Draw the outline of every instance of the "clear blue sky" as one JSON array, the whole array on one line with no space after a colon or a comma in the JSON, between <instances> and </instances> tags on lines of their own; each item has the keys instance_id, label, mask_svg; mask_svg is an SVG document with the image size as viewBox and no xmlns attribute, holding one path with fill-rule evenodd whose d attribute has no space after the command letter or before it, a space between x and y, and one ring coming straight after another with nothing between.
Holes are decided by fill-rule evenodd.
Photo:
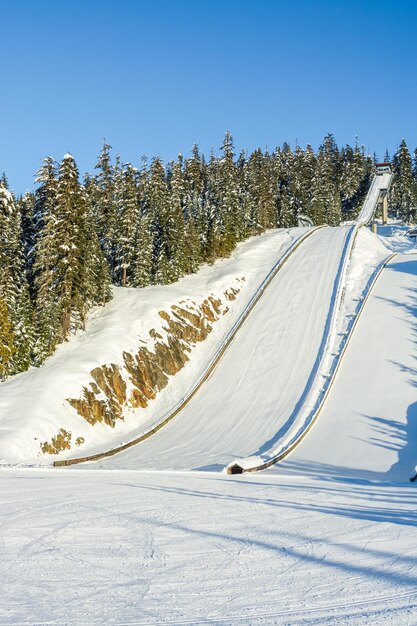
<instances>
[{"instance_id":1,"label":"clear blue sky","mask_svg":"<svg viewBox=\"0 0 417 626\"><path fill-rule=\"evenodd\" d=\"M187 0L0 0L0 172L5 170L12 188L20 192L34 187L34 175L44 156L51 155L60 160L66 151L73 153L81 171L92 171L104 137L124 160L138 164L142 154L170 159L180 152L187 155L195 141L206 154L213 145L217 152L226 128L232 131L237 148L274 147L283 143L318 146L326 132L333 132L338 143L354 143L356 134L367 149L383 155L386 146L392 152L403 136L412 150L417 144L417 0Z\"/></svg>"}]
</instances>

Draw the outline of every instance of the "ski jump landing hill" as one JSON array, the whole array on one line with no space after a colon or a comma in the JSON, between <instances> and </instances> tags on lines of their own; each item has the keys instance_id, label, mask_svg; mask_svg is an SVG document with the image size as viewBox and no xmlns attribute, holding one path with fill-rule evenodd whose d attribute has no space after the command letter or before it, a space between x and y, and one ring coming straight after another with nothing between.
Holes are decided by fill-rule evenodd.
<instances>
[{"instance_id":1,"label":"ski jump landing hill","mask_svg":"<svg viewBox=\"0 0 417 626\"><path fill-rule=\"evenodd\" d=\"M416 406L412 397L416 372L414 327L417 263L411 255L395 255L364 227L372 220L382 197L390 186L391 174L385 173L374 178L357 221L335 228L325 227L272 232L248 243L236 256L213 269L209 267L172 291L196 295L195 284L203 295L211 283L213 272L220 272L223 282L243 271L250 277L249 302L233 305L229 330L213 336L210 357L204 345L199 346L199 372L188 384L188 391L169 406L171 413L153 413L145 424L129 431L128 419L112 444L104 430L82 458L73 450L61 453L54 465L76 465L91 469L106 468L225 471L236 473L266 469L296 473L324 473L408 481L417 460L411 441L415 439ZM33 445L33 415L44 424L43 415L59 411L68 396L68 380L78 390L80 363L87 374L91 365L80 360L79 351L85 343L95 363L107 363L106 344L113 346L118 328L108 324L122 304L131 324L150 303L158 310L163 302L170 302L170 288L153 288L144 294L122 289L90 329L72 345L62 346L44 367L24 373L2 384L0 402L2 416L0 457L3 463L37 464L33 453L21 453L23 440ZM50 385L64 388L57 401ZM257 272L248 272L256 252ZM43 457L39 462L46 465L53 460ZM172 389L179 387L174 378Z\"/></svg>"},{"instance_id":2,"label":"ski jump landing hill","mask_svg":"<svg viewBox=\"0 0 417 626\"><path fill-rule=\"evenodd\" d=\"M145 441L120 453L87 465L92 468L116 468L166 470L227 470L230 474L265 469L295 473L325 473L392 480L408 480L417 459L417 452L409 442L416 439L416 403L412 401L414 387L409 378L416 372L411 348L415 293L417 289L417 264L410 255L391 255L388 250L373 259L373 266L360 274L358 262L352 253L355 243L363 252L372 236L359 229L373 219L381 194L390 186L391 174L374 177L360 216L353 225L318 229L311 233L280 268L208 379L174 421ZM311 428L319 415L317 426Z\"/></svg>"}]
</instances>

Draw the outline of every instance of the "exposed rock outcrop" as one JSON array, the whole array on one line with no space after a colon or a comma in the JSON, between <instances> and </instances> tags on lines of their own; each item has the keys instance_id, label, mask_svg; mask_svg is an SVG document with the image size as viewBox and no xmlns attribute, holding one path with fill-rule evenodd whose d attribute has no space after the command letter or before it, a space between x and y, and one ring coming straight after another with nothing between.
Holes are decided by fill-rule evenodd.
<instances>
[{"instance_id":1,"label":"exposed rock outcrop","mask_svg":"<svg viewBox=\"0 0 417 626\"><path fill-rule=\"evenodd\" d=\"M136 353L123 352L123 365L107 364L91 370L91 382L82 388L81 398L68 398L69 404L89 423L93 425L98 422L114 427L118 419L123 421L123 412L126 407L135 408L145 408L168 383L170 377L178 373L189 360L191 350L196 344L205 340L212 330L213 324L230 309L220 299L209 295L199 306L191 301L184 301L172 306L169 312L162 310L158 313L163 322L161 330L151 329L149 333L148 346L141 347ZM41 445L42 451L51 454L56 454L60 449L70 449L71 434L63 440L62 428L57 437ZM241 289L232 287L223 293L226 301L234 300ZM84 442L82 437L78 437L75 444L80 445Z\"/></svg>"},{"instance_id":2,"label":"exposed rock outcrop","mask_svg":"<svg viewBox=\"0 0 417 626\"><path fill-rule=\"evenodd\" d=\"M71 440L72 436L71 433L61 428L55 437L52 438L50 442L45 442L41 444L41 448L42 452L49 454L57 454L62 451L71 448Z\"/></svg>"},{"instance_id":3,"label":"exposed rock outcrop","mask_svg":"<svg viewBox=\"0 0 417 626\"><path fill-rule=\"evenodd\" d=\"M154 341L153 350L144 346L135 354L123 352L123 367L112 364L96 368L90 373L94 381L82 389L82 398L67 400L89 423L103 422L113 427L118 419L123 419L123 407L128 406L135 408L144 407L168 384L169 378L179 372L188 360L192 347L198 343L204 341L212 330L212 324L216 322L222 313L222 304L220 300L210 296L198 306L192 303L185 303L181 306L173 305L169 313L163 310L158 313L164 322L163 329L166 335L165 339L154 329L149 330L149 335ZM128 379L133 387L128 398L126 392L127 387L124 377ZM238 291L233 289L233 298ZM229 299L229 290L224 296Z\"/></svg>"}]
</instances>

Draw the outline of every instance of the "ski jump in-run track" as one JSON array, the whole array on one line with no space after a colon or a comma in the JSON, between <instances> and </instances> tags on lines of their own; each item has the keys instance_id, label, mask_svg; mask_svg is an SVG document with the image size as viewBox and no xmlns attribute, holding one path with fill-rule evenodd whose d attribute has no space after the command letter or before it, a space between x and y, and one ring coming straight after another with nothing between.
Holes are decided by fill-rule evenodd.
<instances>
[{"instance_id":1,"label":"ski jump in-run track","mask_svg":"<svg viewBox=\"0 0 417 626\"><path fill-rule=\"evenodd\" d=\"M390 261L373 288L342 354L337 354L326 384L329 388L328 396L316 388L321 366L333 347L330 341L342 302L347 270L357 230L372 220L382 193L389 187L391 174L375 177L357 222L335 228L326 227L316 230L296 249L271 282L208 379L178 416L153 436L123 452L83 466L96 469L104 468L220 471L240 464L240 470L251 472L271 464L271 471L298 473L328 472L332 474L407 480L415 462L413 451L403 442L415 438L416 405L412 400L413 388L409 380L415 361L411 352L413 328L413 299L417 290L417 263L412 256L399 255ZM276 453L284 458L275 466ZM320 401L320 393L327 401Z\"/></svg>"}]
</instances>

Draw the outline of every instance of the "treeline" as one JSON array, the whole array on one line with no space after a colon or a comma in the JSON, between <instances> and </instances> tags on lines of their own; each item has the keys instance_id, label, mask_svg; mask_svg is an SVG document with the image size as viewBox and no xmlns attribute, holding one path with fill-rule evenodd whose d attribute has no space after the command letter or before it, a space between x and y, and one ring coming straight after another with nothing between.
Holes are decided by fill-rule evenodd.
<instances>
[{"instance_id":1,"label":"treeline","mask_svg":"<svg viewBox=\"0 0 417 626\"><path fill-rule=\"evenodd\" d=\"M37 175L35 191L16 198L8 189L5 175L0 182L0 378L24 370L31 365L40 365L70 333L84 326L88 312L94 306L105 304L111 297L111 284L136 287L173 282L183 275L195 272L201 264L229 255L239 241L270 228L295 226L302 215L308 217L316 224L338 225L342 219L353 219L368 188L375 162L359 146L338 148L331 134L327 136L316 153L311 147L291 149L287 143L272 152L256 150L248 156L244 151L236 156L230 132L225 134L221 156L211 155L207 161L195 145L189 158L180 157L166 165L157 157L149 163L144 157L139 168L111 157L111 147L104 143L94 175L87 174L81 183L74 157L67 153L59 165L50 157L46 158ZM406 195L402 183L398 188L399 208L404 205Z\"/></svg>"}]
</instances>

